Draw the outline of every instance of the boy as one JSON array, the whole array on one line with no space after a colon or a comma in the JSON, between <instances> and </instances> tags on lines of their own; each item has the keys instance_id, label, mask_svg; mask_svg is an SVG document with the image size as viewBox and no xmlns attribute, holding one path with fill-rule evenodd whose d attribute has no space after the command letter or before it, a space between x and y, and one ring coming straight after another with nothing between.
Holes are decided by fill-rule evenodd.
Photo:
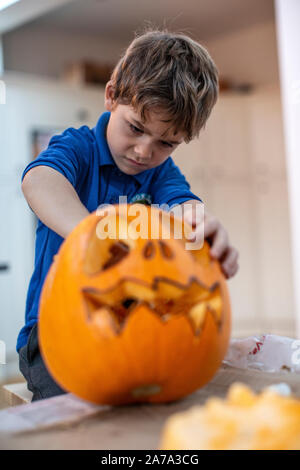
<instances>
[{"instance_id":1,"label":"boy","mask_svg":"<svg viewBox=\"0 0 300 470\"><path fill-rule=\"evenodd\" d=\"M130 203L144 197L149 203L175 205L190 203L193 207L203 202L189 190L189 185L169 155L184 141L188 142L196 136L204 125L217 99L218 80L216 67L205 49L188 37L163 31L149 31L133 41L115 68L105 90L105 106L108 112L102 115L94 129L83 126L79 129L68 128L63 134L52 138L47 149L25 168L22 178L22 189L28 203L39 219L36 236L35 268L29 286L26 305L26 323L19 334L17 345L20 359L20 369L28 383L28 387L33 393L32 401L65 393L49 374L40 355L37 332L38 305L41 289L52 260L63 240L79 222L102 203L117 203L120 195L126 195ZM204 235L210 238L211 254L220 260L225 275L230 278L237 270L237 251L229 245L226 231L215 218L206 214ZM184 217L195 226L195 237L200 230L193 219L193 210Z\"/></svg>"}]
</instances>

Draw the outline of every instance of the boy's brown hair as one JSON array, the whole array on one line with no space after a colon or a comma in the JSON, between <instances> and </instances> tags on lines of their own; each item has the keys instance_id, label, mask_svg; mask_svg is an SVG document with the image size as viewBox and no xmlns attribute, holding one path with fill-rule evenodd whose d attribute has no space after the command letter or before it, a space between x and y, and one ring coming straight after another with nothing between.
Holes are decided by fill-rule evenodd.
<instances>
[{"instance_id":1,"label":"boy's brown hair","mask_svg":"<svg viewBox=\"0 0 300 470\"><path fill-rule=\"evenodd\" d=\"M145 122L147 111L158 109L163 110L169 117L175 132L181 131L185 133L185 141L188 142L198 135L201 129L205 124L217 99L218 93L218 71L213 61L205 48L187 36L166 31L151 30L135 38L129 46L113 71L111 79L114 90L114 99L121 104L131 104L135 110L140 112L141 118Z\"/></svg>"}]
</instances>

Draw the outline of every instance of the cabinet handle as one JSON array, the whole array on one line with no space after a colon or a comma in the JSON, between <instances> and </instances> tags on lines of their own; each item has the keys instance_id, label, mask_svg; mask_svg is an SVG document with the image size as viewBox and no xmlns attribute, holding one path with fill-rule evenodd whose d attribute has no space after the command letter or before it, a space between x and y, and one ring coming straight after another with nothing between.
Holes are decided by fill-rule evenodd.
<instances>
[{"instance_id":1,"label":"cabinet handle","mask_svg":"<svg viewBox=\"0 0 300 470\"><path fill-rule=\"evenodd\" d=\"M0 271L4 271L9 270L9 264L5 263L0 263Z\"/></svg>"}]
</instances>

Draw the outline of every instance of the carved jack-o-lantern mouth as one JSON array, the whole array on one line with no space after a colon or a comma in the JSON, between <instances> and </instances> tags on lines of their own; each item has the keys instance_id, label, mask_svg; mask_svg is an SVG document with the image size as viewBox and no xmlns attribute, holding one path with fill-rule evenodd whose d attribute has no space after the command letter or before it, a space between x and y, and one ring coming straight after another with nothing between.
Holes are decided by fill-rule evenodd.
<instances>
[{"instance_id":1,"label":"carved jack-o-lantern mouth","mask_svg":"<svg viewBox=\"0 0 300 470\"><path fill-rule=\"evenodd\" d=\"M215 320L216 324L220 327L222 316L222 305L220 288L217 282L212 288L208 289L194 282L188 287L184 287L177 285L176 288L181 291L181 296L177 298L167 298L155 296L161 286L168 287L168 281L156 279L154 285L150 286L141 285L135 280L122 282L116 288L109 292L104 293L94 288L84 288L82 292L88 320L91 325L103 325L104 319L106 323L109 316L109 322L115 334L120 334L124 326L129 315L134 313L138 306L143 304L151 311L160 317L162 322L167 322L171 315L185 315L190 322L195 334L199 335L204 324L207 312L210 312ZM135 293L134 297L130 296L134 288Z\"/></svg>"}]
</instances>

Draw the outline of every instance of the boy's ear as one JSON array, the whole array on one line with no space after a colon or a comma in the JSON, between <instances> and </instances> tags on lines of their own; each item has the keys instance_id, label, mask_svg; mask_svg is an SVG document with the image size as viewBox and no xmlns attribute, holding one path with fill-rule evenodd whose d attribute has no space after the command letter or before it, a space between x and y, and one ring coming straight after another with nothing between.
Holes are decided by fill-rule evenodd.
<instances>
[{"instance_id":1,"label":"boy's ear","mask_svg":"<svg viewBox=\"0 0 300 470\"><path fill-rule=\"evenodd\" d=\"M114 95L114 88L111 81L108 81L105 88L105 98L104 102L106 110L111 111L114 109L116 102L115 104Z\"/></svg>"}]
</instances>

